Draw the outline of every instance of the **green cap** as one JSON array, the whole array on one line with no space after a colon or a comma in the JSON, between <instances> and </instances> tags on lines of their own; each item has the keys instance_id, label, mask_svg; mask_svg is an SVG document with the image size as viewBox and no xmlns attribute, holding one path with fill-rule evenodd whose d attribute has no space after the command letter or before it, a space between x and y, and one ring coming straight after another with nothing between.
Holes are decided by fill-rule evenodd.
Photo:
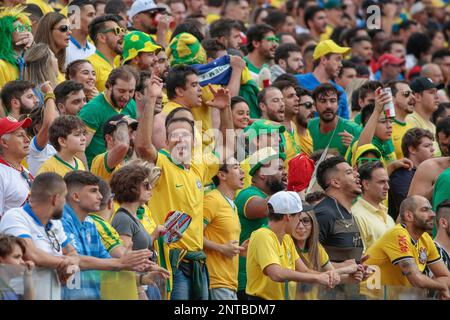
<instances>
[{"instance_id":1,"label":"green cap","mask_svg":"<svg viewBox=\"0 0 450 320\"><path fill-rule=\"evenodd\" d=\"M340 0L329 0L325 2L324 7L326 9L340 9L342 8L342 4Z\"/></svg>"},{"instance_id":2,"label":"green cap","mask_svg":"<svg viewBox=\"0 0 450 320\"><path fill-rule=\"evenodd\" d=\"M284 125L268 120L260 119L262 120L257 120L253 122L250 126L246 127L245 132L247 138L250 144L250 142L251 142L256 138L264 134L270 134L275 131L280 133L281 134L285 132L285 128Z\"/></svg>"},{"instance_id":3,"label":"green cap","mask_svg":"<svg viewBox=\"0 0 450 320\"><path fill-rule=\"evenodd\" d=\"M150 53L155 52L156 55L162 48L154 42L154 40L147 34L143 32L139 31L131 31L124 36L122 58L123 56L123 64L128 61L134 58L141 52L146 52Z\"/></svg>"}]
</instances>

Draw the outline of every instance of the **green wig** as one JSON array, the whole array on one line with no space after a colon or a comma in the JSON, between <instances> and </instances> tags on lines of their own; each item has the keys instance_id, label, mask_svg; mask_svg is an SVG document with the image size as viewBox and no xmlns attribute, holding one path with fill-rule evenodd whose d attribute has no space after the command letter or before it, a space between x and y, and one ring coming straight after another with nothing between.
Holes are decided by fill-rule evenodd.
<instances>
[{"instance_id":1,"label":"green wig","mask_svg":"<svg viewBox=\"0 0 450 320\"><path fill-rule=\"evenodd\" d=\"M6 61L11 64L16 65L16 59L12 41L12 35L14 31L14 27L13 25L18 19L22 24L31 26L31 23L26 13L23 12L25 7L21 6L16 6L14 7L0 8L0 34L2 35L0 38L0 58Z\"/></svg>"}]
</instances>

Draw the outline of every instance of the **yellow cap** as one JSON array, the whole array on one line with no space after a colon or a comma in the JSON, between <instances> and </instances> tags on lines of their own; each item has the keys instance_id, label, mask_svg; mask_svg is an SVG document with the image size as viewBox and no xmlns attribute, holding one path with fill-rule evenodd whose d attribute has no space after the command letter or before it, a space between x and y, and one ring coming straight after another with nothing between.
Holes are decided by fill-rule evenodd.
<instances>
[{"instance_id":1,"label":"yellow cap","mask_svg":"<svg viewBox=\"0 0 450 320\"><path fill-rule=\"evenodd\" d=\"M315 60L330 53L343 54L343 55L347 54L350 50L350 48L348 47L341 47L338 45L332 40L326 40L319 42L319 43L316 47L313 54L313 59Z\"/></svg>"},{"instance_id":2,"label":"yellow cap","mask_svg":"<svg viewBox=\"0 0 450 320\"><path fill-rule=\"evenodd\" d=\"M435 8L443 8L447 5L441 0L432 0L432 7Z\"/></svg>"}]
</instances>

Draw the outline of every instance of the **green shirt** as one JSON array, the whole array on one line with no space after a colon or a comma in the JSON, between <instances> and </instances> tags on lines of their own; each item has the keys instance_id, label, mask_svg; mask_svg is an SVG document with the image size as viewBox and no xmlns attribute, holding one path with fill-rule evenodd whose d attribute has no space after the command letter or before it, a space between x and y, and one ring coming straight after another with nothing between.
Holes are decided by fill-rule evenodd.
<instances>
[{"instance_id":1,"label":"green shirt","mask_svg":"<svg viewBox=\"0 0 450 320\"><path fill-rule=\"evenodd\" d=\"M313 142L313 151L321 150L326 148L331 138L331 142L329 148L333 148L338 150L341 156L345 156L347 149L342 143L341 137L338 133L346 131L354 136L354 141L358 139L362 129L361 127L353 122L339 117L339 120L337 124L336 130L332 130L325 134L320 132L319 125L320 120L317 116L316 118L310 120L308 124L308 129L312 138ZM335 132L333 136L333 131Z\"/></svg>"},{"instance_id":2,"label":"green shirt","mask_svg":"<svg viewBox=\"0 0 450 320\"><path fill-rule=\"evenodd\" d=\"M239 243L242 244L245 240L249 239L252 232L258 229L263 225L268 224L268 218L250 219L246 218L244 213L245 207L248 201L253 197L267 198L267 195L258 188L254 186L250 186L240 192L234 201L237 207L238 213L239 218L241 226L241 230ZM245 290L246 286L246 257L239 257L238 287L238 290Z\"/></svg>"},{"instance_id":3,"label":"green shirt","mask_svg":"<svg viewBox=\"0 0 450 320\"><path fill-rule=\"evenodd\" d=\"M448 168L442 172L438 177L434 186L432 202L433 206L433 210L436 212L438 205L444 201L450 199L450 168Z\"/></svg>"},{"instance_id":4,"label":"green shirt","mask_svg":"<svg viewBox=\"0 0 450 320\"><path fill-rule=\"evenodd\" d=\"M114 108L106 99L104 93L98 95L87 103L80 111L78 115L88 128L89 131L94 134L94 135L90 143L85 152L89 167L90 167L92 160L99 154L106 152L106 148L103 135L103 124L111 117L120 113L128 115L132 118L136 119L136 102L132 99L124 109L120 110Z\"/></svg>"}]
</instances>

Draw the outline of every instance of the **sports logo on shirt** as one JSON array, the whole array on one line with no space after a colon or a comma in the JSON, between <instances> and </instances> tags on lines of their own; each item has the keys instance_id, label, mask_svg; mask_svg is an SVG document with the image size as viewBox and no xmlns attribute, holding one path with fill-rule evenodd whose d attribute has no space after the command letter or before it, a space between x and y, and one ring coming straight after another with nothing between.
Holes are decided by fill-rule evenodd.
<instances>
[{"instance_id":1,"label":"sports logo on shirt","mask_svg":"<svg viewBox=\"0 0 450 320\"><path fill-rule=\"evenodd\" d=\"M202 184L200 180L198 179L196 183L197 183L197 186L200 191L202 187Z\"/></svg>"},{"instance_id":2,"label":"sports logo on shirt","mask_svg":"<svg viewBox=\"0 0 450 320\"><path fill-rule=\"evenodd\" d=\"M427 260L427 252L426 248L422 247L420 248L419 249L419 260L420 264L426 264Z\"/></svg>"},{"instance_id":3,"label":"sports logo on shirt","mask_svg":"<svg viewBox=\"0 0 450 320\"><path fill-rule=\"evenodd\" d=\"M398 235L398 244L401 252L404 253L408 252L408 250L407 237L403 235Z\"/></svg>"}]
</instances>

